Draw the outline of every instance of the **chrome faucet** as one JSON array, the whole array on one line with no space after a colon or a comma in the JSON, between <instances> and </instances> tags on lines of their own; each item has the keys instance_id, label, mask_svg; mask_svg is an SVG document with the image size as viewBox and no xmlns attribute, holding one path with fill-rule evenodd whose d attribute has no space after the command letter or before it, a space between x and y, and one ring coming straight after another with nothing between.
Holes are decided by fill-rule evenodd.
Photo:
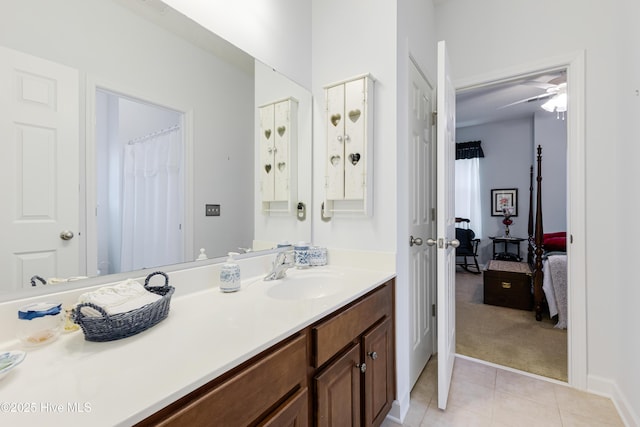
<instances>
[{"instance_id":1,"label":"chrome faucet","mask_svg":"<svg viewBox=\"0 0 640 427\"><path fill-rule=\"evenodd\" d=\"M274 261L272 265L272 270L265 276L263 280L268 281L281 279L285 277L287 269L288 269L294 266L294 262L292 260L292 251L284 251L278 252Z\"/></svg>"}]
</instances>

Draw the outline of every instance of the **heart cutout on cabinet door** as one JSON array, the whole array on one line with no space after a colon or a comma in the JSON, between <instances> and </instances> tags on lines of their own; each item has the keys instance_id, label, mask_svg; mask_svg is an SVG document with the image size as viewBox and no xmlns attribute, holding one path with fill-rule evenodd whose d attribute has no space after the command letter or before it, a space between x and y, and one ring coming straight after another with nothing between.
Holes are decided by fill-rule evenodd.
<instances>
[{"instance_id":1,"label":"heart cutout on cabinet door","mask_svg":"<svg viewBox=\"0 0 640 427\"><path fill-rule=\"evenodd\" d=\"M277 166L278 166L279 171L282 172L285 168L286 165L285 162L279 162Z\"/></svg>"},{"instance_id":2,"label":"heart cutout on cabinet door","mask_svg":"<svg viewBox=\"0 0 640 427\"><path fill-rule=\"evenodd\" d=\"M341 119L341 115L339 114L333 114L330 118L331 123L335 126L333 127L337 127L337 126Z\"/></svg>"},{"instance_id":3,"label":"heart cutout on cabinet door","mask_svg":"<svg viewBox=\"0 0 640 427\"><path fill-rule=\"evenodd\" d=\"M348 159L349 157L350 162L355 166L359 161L361 157L362 156L358 153L351 153L353 154L349 154Z\"/></svg>"},{"instance_id":4,"label":"heart cutout on cabinet door","mask_svg":"<svg viewBox=\"0 0 640 427\"><path fill-rule=\"evenodd\" d=\"M285 126L281 126L277 128L277 130L278 134L282 137L286 130L286 127Z\"/></svg>"},{"instance_id":5,"label":"heart cutout on cabinet door","mask_svg":"<svg viewBox=\"0 0 640 427\"><path fill-rule=\"evenodd\" d=\"M330 157L330 161L333 166L337 166L340 162L340 158L342 158L338 155L334 155Z\"/></svg>"},{"instance_id":6,"label":"heart cutout on cabinet door","mask_svg":"<svg viewBox=\"0 0 640 427\"><path fill-rule=\"evenodd\" d=\"M271 164L266 164L264 167L267 174L271 171L272 167Z\"/></svg>"},{"instance_id":7,"label":"heart cutout on cabinet door","mask_svg":"<svg viewBox=\"0 0 640 427\"><path fill-rule=\"evenodd\" d=\"M354 110L349 111L348 115L351 121L354 123L359 119L361 115L361 111L358 109Z\"/></svg>"},{"instance_id":8,"label":"heart cutout on cabinet door","mask_svg":"<svg viewBox=\"0 0 640 427\"><path fill-rule=\"evenodd\" d=\"M264 136L265 134L266 139L269 139L271 135L271 129L268 129L264 131Z\"/></svg>"}]
</instances>

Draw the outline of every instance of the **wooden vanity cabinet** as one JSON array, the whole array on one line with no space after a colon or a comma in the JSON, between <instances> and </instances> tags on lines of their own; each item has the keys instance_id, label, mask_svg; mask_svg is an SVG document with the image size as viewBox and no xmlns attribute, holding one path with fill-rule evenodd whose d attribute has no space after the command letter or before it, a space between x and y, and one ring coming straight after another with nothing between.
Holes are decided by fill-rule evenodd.
<instances>
[{"instance_id":1,"label":"wooden vanity cabinet","mask_svg":"<svg viewBox=\"0 0 640 427\"><path fill-rule=\"evenodd\" d=\"M314 398L314 424L320 427L341 425L362 426L380 426L390 409L395 395L395 353L393 319L393 281L339 313L312 328L312 336L317 373L313 376Z\"/></svg>"},{"instance_id":2,"label":"wooden vanity cabinet","mask_svg":"<svg viewBox=\"0 0 640 427\"><path fill-rule=\"evenodd\" d=\"M259 426L263 427L350 426L380 426L390 409L395 395L394 287L392 280L350 304L277 344L218 378L190 393L139 423L138 426Z\"/></svg>"},{"instance_id":3,"label":"wooden vanity cabinet","mask_svg":"<svg viewBox=\"0 0 640 427\"><path fill-rule=\"evenodd\" d=\"M278 344L225 375L220 380L215 380L187 395L138 424L140 426L263 426L307 426L309 418L308 411L307 366L308 357L306 333L301 333L283 343Z\"/></svg>"}]
</instances>

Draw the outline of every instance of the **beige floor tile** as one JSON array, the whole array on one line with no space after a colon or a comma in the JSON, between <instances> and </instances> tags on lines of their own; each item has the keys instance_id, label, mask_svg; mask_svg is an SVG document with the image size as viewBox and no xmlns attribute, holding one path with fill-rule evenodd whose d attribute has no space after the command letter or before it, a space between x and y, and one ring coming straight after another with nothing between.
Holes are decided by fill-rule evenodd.
<instances>
[{"instance_id":1,"label":"beige floor tile","mask_svg":"<svg viewBox=\"0 0 640 427\"><path fill-rule=\"evenodd\" d=\"M486 416L481 416L476 413L465 410L452 405L448 405L446 411L442 411L437 408L437 401L433 399L422 421L421 427L489 427L491 424L491 418Z\"/></svg>"},{"instance_id":2,"label":"beige floor tile","mask_svg":"<svg viewBox=\"0 0 640 427\"><path fill-rule=\"evenodd\" d=\"M620 418L614 405L610 399L556 384L555 389L556 397L560 411L564 416L573 415L577 415L594 421L599 421L605 423L621 423Z\"/></svg>"},{"instance_id":3,"label":"beige floor tile","mask_svg":"<svg viewBox=\"0 0 640 427\"><path fill-rule=\"evenodd\" d=\"M493 425L498 426L525 427L531 426L562 427L562 422L558 408L554 405L544 405L522 397L507 393L496 391L495 396L493 418Z\"/></svg>"},{"instance_id":4,"label":"beige floor tile","mask_svg":"<svg viewBox=\"0 0 640 427\"><path fill-rule=\"evenodd\" d=\"M385 419L381 425L381 427L402 427L402 425L388 419Z\"/></svg>"},{"instance_id":5,"label":"beige floor tile","mask_svg":"<svg viewBox=\"0 0 640 427\"><path fill-rule=\"evenodd\" d=\"M561 412L561 415L563 423L563 427L624 427L624 424L618 416L615 420L601 421L603 420L595 420L587 416Z\"/></svg>"},{"instance_id":6,"label":"beige floor tile","mask_svg":"<svg viewBox=\"0 0 640 427\"><path fill-rule=\"evenodd\" d=\"M454 365L453 378L454 381L459 379L489 388L494 388L496 383L496 376L498 369L494 367L467 360L462 358L457 358Z\"/></svg>"},{"instance_id":7,"label":"beige floor tile","mask_svg":"<svg viewBox=\"0 0 640 427\"><path fill-rule=\"evenodd\" d=\"M496 380L496 391L512 394L529 399L545 405L553 406L557 408L557 404L555 392L555 386L553 383L501 369L498 369Z\"/></svg>"},{"instance_id":8,"label":"beige floor tile","mask_svg":"<svg viewBox=\"0 0 640 427\"><path fill-rule=\"evenodd\" d=\"M411 398L410 407L409 411L402 425L405 427L419 427L424 417L430 402L423 402L417 399Z\"/></svg>"},{"instance_id":9,"label":"beige floor tile","mask_svg":"<svg viewBox=\"0 0 640 427\"><path fill-rule=\"evenodd\" d=\"M448 400L447 408L455 408L474 413L481 416L491 418L493 410L494 396L494 389L465 381L459 378L452 382ZM432 401L436 401L435 397Z\"/></svg>"}]
</instances>

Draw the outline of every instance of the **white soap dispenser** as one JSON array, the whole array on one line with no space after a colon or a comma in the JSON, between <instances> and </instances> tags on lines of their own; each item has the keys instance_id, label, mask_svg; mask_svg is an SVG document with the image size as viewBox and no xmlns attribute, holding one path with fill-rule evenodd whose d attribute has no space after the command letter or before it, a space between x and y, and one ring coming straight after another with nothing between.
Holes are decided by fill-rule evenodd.
<instances>
[{"instance_id":1,"label":"white soap dispenser","mask_svg":"<svg viewBox=\"0 0 640 427\"><path fill-rule=\"evenodd\" d=\"M229 252L227 261L222 265L220 273L220 290L223 292L234 292L239 290L241 285L240 268L238 264L234 261L233 256L240 254L234 252Z\"/></svg>"}]
</instances>

